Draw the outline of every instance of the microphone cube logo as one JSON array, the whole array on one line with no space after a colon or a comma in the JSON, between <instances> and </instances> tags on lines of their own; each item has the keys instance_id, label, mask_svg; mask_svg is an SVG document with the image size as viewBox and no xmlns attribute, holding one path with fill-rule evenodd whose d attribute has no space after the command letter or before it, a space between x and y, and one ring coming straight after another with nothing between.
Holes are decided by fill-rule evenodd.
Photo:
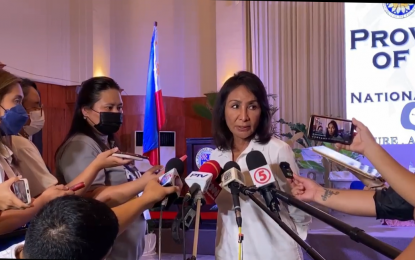
<instances>
[{"instance_id":1,"label":"microphone cube logo","mask_svg":"<svg viewBox=\"0 0 415 260\"><path fill-rule=\"evenodd\" d=\"M159 181L161 186L163 186L167 184L171 178L171 174L169 172L168 174L164 174Z\"/></svg>"},{"instance_id":2,"label":"microphone cube logo","mask_svg":"<svg viewBox=\"0 0 415 260\"><path fill-rule=\"evenodd\" d=\"M226 182L231 179L232 175L233 174L229 171L225 173L223 177L223 182Z\"/></svg>"}]
</instances>

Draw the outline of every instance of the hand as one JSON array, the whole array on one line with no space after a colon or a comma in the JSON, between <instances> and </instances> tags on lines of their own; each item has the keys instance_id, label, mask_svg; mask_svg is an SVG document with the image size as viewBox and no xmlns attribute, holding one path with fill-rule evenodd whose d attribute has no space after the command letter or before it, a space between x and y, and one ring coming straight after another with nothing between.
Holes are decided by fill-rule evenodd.
<instances>
[{"instance_id":1,"label":"hand","mask_svg":"<svg viewBox=\"0 0 415 260\"><path fill-rule=\"evenodd\" d=\"M294 180L291 182L289 182L292 189L291 192L294 197L302 201L308 202L315 201L315 199L318 195L323 189L319 184L308 178L305 178L298 175L294 174Z\"/></svg>"},{"instance_id":2,"label":"hand","mask_svg":"<svg viewBox=\"0 0 415 260\"><path fill-rule=\"evenodd\" d=\"M131 163L132 159L128 159L120 158L115 156L111 156L116 152L120 150L117 147L103 152L98 155L93 162L94 162L99 169L110 168L125 165Z\"/></svg>"},{"instance_id":3,"label":"hand","mask_svg":"<svg viewBox=\"0 0 415 260\"><path fill-rule=\"evenodd\" d=\"M9 179L6 181L0 184L0 212L3 211L11 209L23 209L31 207L31 205L24 203L19 199L15 196L15 195L11 190L11 185L21 179L21 176L17 176Z\"/></svg>"},{"instance_id":4,"label":"hand","mask_svg":"<svg viewBox=\"0 0 415 260\"><path fill-rule=\"evenodd\" d=\"M338 150L343 149L344 149L355 152L365 155L365 151L366 153L370 148L368 147L372 147L378 145L375 140L375 139L372 134L366 126L355 118L354 119L353 117L352 122L356 127L356 134L353 139L352 143L353 144L347 145L336 143L335 146Z\"/></svg>"},{"instance_id":5,"label":"hand","mask_svg":"<svg viewBox=\"0 0 415 260\"><path fill-rule=\"evenodd\" d=\"M164 187L159 184L158 180L153 179L148 182L144 189L143 194L141 197L147 201L150 206L150 207L156 203L162 201L166 196L175 192L179 192L180 191L179 187L176 186Z\"/></svg>"},{"instance_id":6,"label":"hand","mask_svg":"<svg viewBox=\"0 0 415 260\"><path fill-rule=\"evenodd\" d=\"M144 179L148 181L155 179L157 179L162 176L165 172L160 170L164 167L160 165L155 165L157 166L154 166L145 172L140 179ZM158 171L160 172L157 172Z\"/></svg>"},{"instance_id":7,"label":"hand","mask_svg":"<svg viewBox=\"0 0 415 260\"><path fill-rule=\"evenodd\" d=\"M75 193L67 187L63 185L58 185L47 188L38 198L39 199L45 204L54 199L60 197L68 195L74 195Z\"/></svg>"}]
</instances>

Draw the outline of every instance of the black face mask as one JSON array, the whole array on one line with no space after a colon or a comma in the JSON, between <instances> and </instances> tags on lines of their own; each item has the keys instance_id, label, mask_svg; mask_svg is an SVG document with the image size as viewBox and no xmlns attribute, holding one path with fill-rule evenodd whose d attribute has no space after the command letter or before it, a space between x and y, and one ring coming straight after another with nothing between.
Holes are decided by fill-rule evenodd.
<instances>
[{"instance_id":1,"label":"black face mask","mask_svg":"<svg viewBox=\"0 0 415 260\"><path fill-rule=\"evenodd\" d=\"M121 113L107 112L99 112L100 116L100 122L93 127L97 128L95 129L104 135L108 135L113 134L117 132L121 126L123 122L123 114Z\"/></svg>"}]
</instances>

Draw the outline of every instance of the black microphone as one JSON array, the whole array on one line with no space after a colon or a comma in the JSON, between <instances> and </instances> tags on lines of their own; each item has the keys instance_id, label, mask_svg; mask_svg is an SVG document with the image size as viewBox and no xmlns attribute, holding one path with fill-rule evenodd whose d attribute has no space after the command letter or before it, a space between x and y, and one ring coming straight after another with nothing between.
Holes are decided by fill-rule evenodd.
<instances>
[{"instance_id":1,"label":"black microphone","mask_svg":"<svg viewBox=\"0 0 415 260\"><path fill-rule=\"evenodd\" d=\"M234 209L236 217L236 220L238 227L242 227L242 221L240 204L239 195L239 187L244 184L244 177L241 172L240 166L234 161L228 161L223 168L224 174L223 172L222 178L221 187L226 190L232 194Z\"/></svg>"},{"instance_id":2,"label":"black microphone","mask_svg":"<svg viewBox=\"0 0 415 260\"><path fill-rule=\"evenodd\" d=\"M164 187L177 186L179 187L179 191L175 193L169 195L161 202L156 203L154 206L155 208L162 206L167 209L172 205L175 200L177 200L180 195L181 190L183 187L183 183L180 177L184 171L184 162L177 158L171 158L167 163L165 169L165 173L159 177L159 183Z\"/></svg>"},{"instance_id":3,"label":"black microphone","mask_svg":"<svg viewBox=\"0 0 415 260\"><path fill-rule=\"evenodd\" d=\"M246 161L252 180L254 184L258 189L260 193L264 199L267 206L272 212L279 212L279 206L278 208L279 203L277 199L273 196L272 189L276 189L275 183L275 179L272 172L270 167L269 167L265 158L263 154L259 151L253 150L247 154Z\"/></svg>"}]
</instances>

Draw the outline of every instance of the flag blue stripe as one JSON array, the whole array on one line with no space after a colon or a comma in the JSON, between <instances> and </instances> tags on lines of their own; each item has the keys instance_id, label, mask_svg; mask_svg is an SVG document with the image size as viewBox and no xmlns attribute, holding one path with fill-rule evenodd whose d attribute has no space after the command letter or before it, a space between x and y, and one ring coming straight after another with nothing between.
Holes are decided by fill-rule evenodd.
<instances>
[{"instance_id":1,"label":"flag blue stripe","mask_svg":"<svg viewBox=\"0 0 415 260\"><path fill-rule=\"evenodd\" d=\"M153 34L151 44L150 56L149 60L147 82L146 96L145 113L144 121L143 140L143 152L145 153L150 151L159 147L158 142L157 116L156 104L155 89L154 63L154 57L155 53L154 46L155 36L156 30L153 30Z\"/></svg>"}]
</instances>

